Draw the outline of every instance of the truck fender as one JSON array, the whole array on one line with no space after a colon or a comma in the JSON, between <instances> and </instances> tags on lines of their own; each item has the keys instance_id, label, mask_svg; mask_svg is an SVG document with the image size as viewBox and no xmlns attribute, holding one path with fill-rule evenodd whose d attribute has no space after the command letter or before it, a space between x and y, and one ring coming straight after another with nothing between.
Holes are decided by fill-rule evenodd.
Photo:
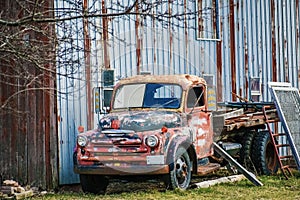
<instances>
[{"instance_id":1,"label":"truck fender","mask_svg":"<svg viewBox=\"0 0 300 200\"><path fill-rule=\"evenodd\" d=\"M193 146L191 141L188 136L184 136L180 135L182 136L176 136L173 138L172 139L167 148L167 152L166 150L167 155L166 162L169 166L170 167L170 171L174 169L174 164L173 159L175 156L176 151L180 146L185 148L187 151L190 157L191 161L192 161L196 158L195 149ZM194 167L194 163L196 162L193 162L193 165Z\"/></svg>"}]
</instances>

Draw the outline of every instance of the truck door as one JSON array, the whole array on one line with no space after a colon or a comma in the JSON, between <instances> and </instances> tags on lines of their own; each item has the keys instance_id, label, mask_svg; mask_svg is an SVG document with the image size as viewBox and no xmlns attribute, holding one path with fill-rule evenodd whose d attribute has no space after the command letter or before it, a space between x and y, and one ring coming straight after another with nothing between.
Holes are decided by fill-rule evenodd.
<instances>
[{"instance_id":1,"label":"truck door","mask_svg":"<svg viewBox=\"0 0 300 200\"><path fill-rule=\"evenodd\" d=\"M207 112L206 93L206 89L203 85L199 85L189 89L186 100L186 112L189 117L188 124L193 133L193 142L197 151L197 155L198 159L209 156L213 153L212 147L213 139L213 132L211 126L211 113Z\"/></svg>"}]
</instances>

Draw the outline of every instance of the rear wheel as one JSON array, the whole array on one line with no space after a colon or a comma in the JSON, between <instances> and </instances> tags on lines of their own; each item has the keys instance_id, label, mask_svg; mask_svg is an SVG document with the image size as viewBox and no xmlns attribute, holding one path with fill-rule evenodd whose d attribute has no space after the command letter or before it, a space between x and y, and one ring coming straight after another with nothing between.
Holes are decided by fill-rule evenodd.
<instances>
[{"instance_id":1,"label":"rear wheel","mask_svg":"<svg viewBox=\"0 0 300 200\"><path fill-rule=\"evenodd\" d=\"M240 152L239 163L244 166L247 170L253 171L254 168L252 158L251 160L252 151L253 141L256 134L257 133L253 130L249 131L246 131L243 137L242 146L242 147L240 150Z\"/></svg>"},{"instance_id":2,"label":"rear wheel","mask_svg":"<svg viewBox=\"0 0 300 200\"><path fill-rule=\"evenodd\" d=\"M276 173L278 170L278 163L274 147L274 145L273 145L268 131L261 131L254 137L252 155L252 159L254 163L256 169L259 174L264 175L270 175Z\"/></svg>"},{"instance_id":3,"label":"rear wheel","mask_svg":"<svg viewBox=\"0 0 300 200\"><path fill-rule=\"evenodd\" d=\"M80 181L82 188L83 192L87 193L100 194L104 194L108 185L108 179L103 176L98 175L94 175L80 174Z\"/></svg>"},{"instance_id":4,"label":"rear wheel","mask_svg":"<svg viewBox=\"0 0 300 200\"><path fill-rule=\"evenodd\" d=\"M176 189L176 188L184 190L188 188L191 180L191 162L188 154L185 148L181 147L180 146L177 150L175 155L173 159L174 162L170 164L170 170L169 174L165 177L165 183L167 188L170 189Z\"/></svg>"}]
</instances>

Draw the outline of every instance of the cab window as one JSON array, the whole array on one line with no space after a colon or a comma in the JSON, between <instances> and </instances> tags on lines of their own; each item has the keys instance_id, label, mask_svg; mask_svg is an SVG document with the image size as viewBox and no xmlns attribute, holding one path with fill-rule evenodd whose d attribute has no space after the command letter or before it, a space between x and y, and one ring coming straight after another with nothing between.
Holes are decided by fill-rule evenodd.
<instances>
[{"instance_id":1,"label":"cab window","mask_svg":"<svg viewBox=\"0 0 300 200\"><path fill-rule=\"evenodd\" d=\"M196 86L198 87L194 87L189 90L188 94L187 103L187 107L189 108L193 108L194 106L197 107L204 106L204 90L203 86Z\"/></svg>"}]
</instances>

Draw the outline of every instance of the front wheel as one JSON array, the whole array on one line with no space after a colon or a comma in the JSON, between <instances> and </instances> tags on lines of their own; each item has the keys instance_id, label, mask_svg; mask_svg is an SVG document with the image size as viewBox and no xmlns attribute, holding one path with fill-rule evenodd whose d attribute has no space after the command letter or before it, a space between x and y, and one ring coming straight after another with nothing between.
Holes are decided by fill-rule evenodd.
<instances>
[{"instance_id":1,"label":"front wheel","mask_svg":"<svg viewBox=\"0 0 300 200\"><path fill-rule=\"evenodd\" d=\"M108 185L108 179L103 176L98 175L94 175L80 174L80 181L82 188L83 192L86 193L100 194L104 194Z\"/></svg>"},{"instance_id":2,"label":"front wheel","mask_svg":"<svg viewBox=\"0 0 300 200\"><path fill-rule=\"evenodd\" d=\"M180 146L177 150L173 159L174 162L170 164L170 170L169 174L165 177L165 182L167 189L176 189L176 188L184 190L188 188L191 180L191 162L188 154L185 148L181 147Z\"/></svg>"}]
</instances>

